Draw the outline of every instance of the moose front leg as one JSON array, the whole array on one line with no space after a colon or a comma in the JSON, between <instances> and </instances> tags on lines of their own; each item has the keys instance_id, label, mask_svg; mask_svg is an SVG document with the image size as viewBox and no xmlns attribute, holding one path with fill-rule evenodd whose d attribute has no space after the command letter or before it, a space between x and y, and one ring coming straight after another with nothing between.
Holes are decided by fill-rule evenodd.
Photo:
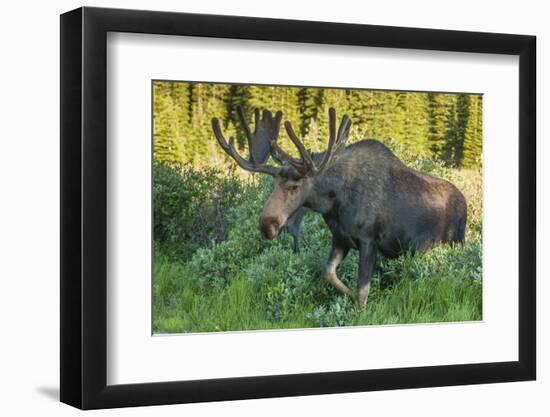
<instances>
[{"instance_id":1,"label":"moose front leg","mask_svg":"<svg viewBox=\"0 0 550 417\"><path fill-rule=\"evenodd\" d=\"M300 209L298 213L290 217L287 222L287 227L288 233L292 236L293 240L293 249L294 253L299 253L299 236L301 220L301 216L299 213Z\"/></svg>"},{"instance_id":2,"label":"moose front leg","mask_svg":"<svg viewBox=\"0 0 550 417\"><path fill-rule=\"evenodd\" d=\"M308 209L304 207L301 207L288 219L287 224L287 229L289 233L293 238L293 247L294 253L299 253L299 248L300 228L302 220Z\"/></svg>"},{"instance_id":3,"label":"moose front leg","mask_svg":"<svg viewBox=\"0 0 550 417\"><path fill-rule=\"evenodd\" d=\"M377 253L377 245L371 240L367 240L362 242L361 243L359 252L359 267L357 293L357 302L359 309L363 309L366 305L369 293L371 277L373 272Z\"/></svg>"},{"instance_id":4,"label":"moose front leg","mask_svg":"<svg viewBox=\"0 0 550 417\"><path fill-rule=\"evenodd\" d=\"M350 289L338 278L336 273L336 269L345 257L349 251L349 247L340 243L333 239L333 241L328 260L327 261L325 269L325 277L327 281L343 294L350 295Z\"/></svg>"}]
</instances>

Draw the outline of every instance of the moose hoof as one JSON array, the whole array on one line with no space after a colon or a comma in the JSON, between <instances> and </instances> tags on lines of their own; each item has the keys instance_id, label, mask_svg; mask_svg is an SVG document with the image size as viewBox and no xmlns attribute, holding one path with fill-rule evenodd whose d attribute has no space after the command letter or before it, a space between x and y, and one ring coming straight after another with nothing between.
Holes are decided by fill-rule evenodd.
<instances>
[{"instance_id":1,"label":"moose hoof","mask_svg":"<svg viewBox=\"0 0 550 417\"><path fill-rule=\"evenodd\" d=\"M364 310L366 306L368 298L369 290L369 288L365 288L367 289L360 290L357 296L357 306L360 311Z\"/></svg>"}]
</instances>

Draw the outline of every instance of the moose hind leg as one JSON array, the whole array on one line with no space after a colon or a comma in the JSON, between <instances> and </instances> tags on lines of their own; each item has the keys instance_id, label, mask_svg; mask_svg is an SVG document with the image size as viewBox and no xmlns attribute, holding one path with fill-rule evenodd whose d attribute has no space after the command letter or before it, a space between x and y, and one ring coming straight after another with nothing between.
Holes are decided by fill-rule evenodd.
<instances>
[{"instance_id":1,"label":"moose hind leg","mask_svg":"<svg viewBox=\"0 0 550 417\"><path fill-rule=\"evenodd\" d=\"M360 243L359 266L357 294L357 302L359 309L363 309L366 305L370 289L370 283L376 259L377 251L377 246L373 241L369 240Z\"/></svg>"},{"instance_id":2,"label":"moose hind leg","mask_svg":"<svg viewBox=\"0 0 550 417\"><path fill-rule=\"evenodd\" d=\"M332 245L330 252L329 257L326 264L325 271L325 276L326 280L340 292L343 294L350 295L350 289L337 277L336 270L338 266L346 256L349 250L349 246L342 245L337 242L334 239Z\"/></svg>"}]
</instances>

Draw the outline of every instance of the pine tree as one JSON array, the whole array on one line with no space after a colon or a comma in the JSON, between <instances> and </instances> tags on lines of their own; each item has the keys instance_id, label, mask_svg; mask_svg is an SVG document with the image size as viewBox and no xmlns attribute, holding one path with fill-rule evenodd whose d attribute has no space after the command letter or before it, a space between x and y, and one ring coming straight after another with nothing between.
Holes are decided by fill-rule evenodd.
<instances>
[{"instance_id":1,"label":"pine tree","mask_svg":"<svg viewBox=\"0 0 550 417\"><path fill-rule=\"evenodd\" d=\"M176 129L175 139L179 152L183 158L186 158L186 146L190 136L189 104L189 91L186 83L166 82L166 89L171 99L175 120L175 131Z\"/></svg>"},{"instance_id":2,"label":"pine tree","mask_svg":"<svg viewBox=\"0 0 550 417\"><path fill-rule=\"evenodd\" d=\"M464 155L463 166L466 168L472 168L481 165L482 145L482 95L472 95L470 98L470 106L469 117L465 128L464 147Z\"/></svg>"},{"instance_id":3,"label":"pine tree","mask_svg":"<svg viewBox=\"0 0 550 417\"><path fill-rule=\"evenodd\" d=\"M428 138L429 148L433 156L442 157L447 136L447 131L449 120L448 108L449 106L449 95L437 93L428 93L428 106L427 110L428 114Z\"/></svg>"},{"instance_id":4,"label":"pine tree","mask_svg":"<svg viewBox=\"0 0 550 417\"><path fill-rule=\"evenodd\" d=\"M404 120L403 109L399 106L402 100L401 93L394 91L380 91L380 97L379 99L381 103L379 120L382 120L380 135L381 140L390 138L402 143L401 131L403 130Z\"/></svg>"},{"instance_id":5,"label":"pine tree","mask_svg":"<svg viewBox=\"0 0 550 417\"><path fill-rule=\"evenodd\" d=\"M404 115L402 135L402 143L411 150L421 155L430 152L429 147L429 129L428 106L428 94L424 93L402 93L406 96L403 100Z\"/></svg>"},{"instance_id":6,"label":"pine tree","mask_svg":"<svg viewBox=\"0 0 550 417\"><path fill-rule=\"evenodd\" d=\"M349 99L349 105L347 112L352 121L352 126L353 130L357 135L360 138L372 137L372 132L371 130L373 126L375 117L373 112L374 92L371 90L350 90Z\"/></svg>"},{"instance_id":7,"label":"pine tree","mask_svg":"<svg viewBox=\"0 0 550 417\"><path fill-rule=\"evenodd\" d=\"M171 92L169 83L159 82L153 83L153 104L154 108L153 119L154 151L154 159L158 161L171 163L180 161L182 157L181 147L178 140L177 115L170 92Z\"/></svg>"},{"instance_id":8,"label":"pine tree","mask_svg":"<svg viewBox=\"0 0 550 417\"><path fill-rule=\"evenodd\" d=\"M221 120L225 120L227 116L226 109L226 98L229 92L230 87L226 84L207 84L204 93L206 97L204 112L204 117L201 123L201 129L203 133L204 142L202 144L199 159L206 164L214 159L220 161L224 160L220 157L224 154L213 134L211 126L211 120L215 117Z\"/></svg>"},{"instance_id":9,"label":"pine tree","mask_svg":"<svg viewBox=\"0 0 550 417\"><path fill-rule=\"evenodd\" d=\"M465 94L461 94L457 96L456 109L456 123L455 127L453 148L452 157L450 161L451 164L458 167L462 166L464 157L464 149L467 125L470 117L470 95Z\"/></svg>"},{"instance_id":10,"label":"pine tree","mask_svg":"<svg viewBox=\"0 0 550 417\"><path fill-rule=\"evenodd\" d=\"M323 89L313 88L300 88L298 91L298 101L300 117L300 132L302 136L306 137L310 130L310 126L317 118L323 102Z\"/></svg>"}]
</instances>

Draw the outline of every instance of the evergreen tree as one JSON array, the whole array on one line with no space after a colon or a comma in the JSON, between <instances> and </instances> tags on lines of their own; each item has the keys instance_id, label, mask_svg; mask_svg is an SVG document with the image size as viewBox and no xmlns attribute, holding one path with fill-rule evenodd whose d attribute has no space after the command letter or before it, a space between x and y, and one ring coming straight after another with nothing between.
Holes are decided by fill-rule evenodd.
<instances>
[{"instance_id":1,"label":"evergreen tree","mask_svg":"<svg viewBox=\"0 0 550 417\"><path fill-rule=\"evenodd\" d=\"M404 110L404 117L401 138L401 142L410 149L420 154L425 154L430 152L429 145L429 130L428 107L428 94L424 93L402 93L403 96L401 100L402 106Z\"/></svg>"},{"instance_id":2,"label":"evergreen tree","mask_svg":"<svg viewBox=\"0 0 550 417\"><path fill-rule=\"evenodd\" d=\"M381 118L380 116L381 123L379 137L382 139L386 139L391 138L399 142L402 142L401 132L403 129L404 121L402 108L400 107L400 103L402 100L401 93L393 91L378 91L379 95L380 109Z\"/></svg>"},{"instance_id":3,"label":"evergreen tree","mask_svg":"<svg viewBox=\"0 0 550 417\"><path fill-rule=\"evenodd\" d=\"M170 163L180 161L182 158L181 146L178 140L177 117L172 98L170 94L171 90L169 84L156 81L153 85L153 104L154 108L153 117L154 155L155 160Z\"/></svg>"},{"instance_id":4,"label":"evergreen tree","mask_svg":"<svg viewBox=\"0 0 550 417\"><path fill-rule=\"evenodd\" d=\"M428 93L428 106L427 110L428 120L428 136L429 148L433 156L442 157L443 152L447 135L447 131L449 119L448 108L448 98L446 94L434 93Z\"/></svg>"},{"instance_id":5,"label":"evergreen tree","mask_svg":"<svg viewBox=\"0 0 550 417\"><path fill-rule=\"evenodd\" d=\"M464 155L463 166L467 168L472 168L481 165L482 139L482 95L472 95L470 98L470 106L469 117L465 128L464 147Z\"/></svg>"},{"instance_id":6,"label":"evergreen tree","mask_svg":"<svg viewBox=\"0 0 550 417\"><path fill-rule=\"evenodd\" d=\"M347 112L352 121L352 127L359 138L372 137L372 130L374 123L374 113L373 108L374 96L374 92L370 90L350 90L349 97L349 105Z\"/></svg>"},{"instance_id":7,"label":"evergreen tree","mask_svg":"<svg viewBox=\"0 0 550 417\"><path fill-rule=\"evenodd\" d=\"M443 159L447 164L461 167L464 155L464 145L466 128L470 115L470 96L466 94L459 94L456 98L456 104L450 105L448 116L448 128L446 141L443 152Z\"/></svg>"},{"instance_id":8,"label":"evergreen tree","mask_svg":"<svg viewBox=\"0 0 550 417\"><path fill-rule=\"evenodd\" d=\"M191 136L190 133L190 127L189 111L190 107L189 102L189 89L185 83L165 82L165 87L169 93L171 99L175 120L175 135L174 139L177 143L177 146L181 155L186 160L189 156L186 146L188 143Z\"/></svg>"},{"instance_id":9,"label":"evergreen tree","mask_svg":"<svg viewBox=\"0 0 550 417\"><path fill-rule=\"evenodd\" d=\"M298 91L298 98L300 118L300 132L303 137L307 136L310 130L310 126L317 118L323 102L323 95L324 89L312 88L300 88Z\"/></svg>"}]
</instances>

